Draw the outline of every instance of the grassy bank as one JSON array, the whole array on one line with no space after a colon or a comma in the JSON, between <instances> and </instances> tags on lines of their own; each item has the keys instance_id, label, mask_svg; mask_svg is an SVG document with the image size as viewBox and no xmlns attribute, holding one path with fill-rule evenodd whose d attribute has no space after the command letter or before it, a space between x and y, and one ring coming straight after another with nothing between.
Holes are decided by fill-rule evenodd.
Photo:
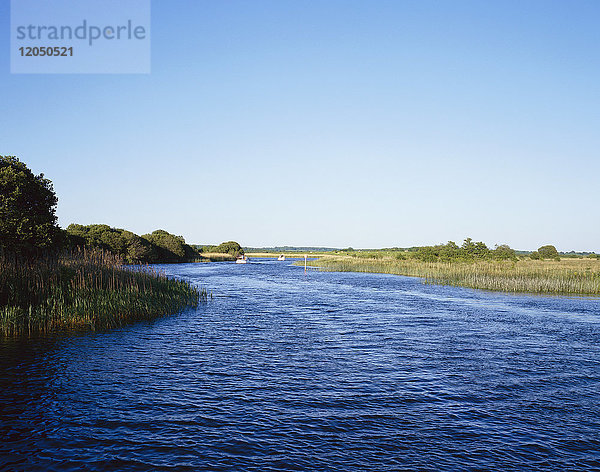
<instances>
[{"instance_id":1,"label":"grassy bank","mask_svg":"<svg viewBox=\"0 0 600 472\"><path fill-rule=\"evenodd\" d=\"M236 256L226 253L203 252L196 260L198 262L215 262L234 261L236 260Z\"/></svg>"},{"instance_id":2,"label":"grassy bank","mask_svg":"<svg viewBox=\"0 0 600 472\"><path fill-rule=\"evenodd\" d=\"M321 257L325 254L321 253L314 253L306 252L308 253L296 252L270 252L265 251L261 252L249 252L245 254L249 257L264 258L276 258L283 254L287 258L302 258L303 260L305 253L309 258Z\"/></svg>"},{"instance_id":3,"label":"grassy bank","mask_svg":"<svg viewBox=\"0 0 600 472\"><path fill-rule=\"evenodd\" d=\"M106 252L94 250L76 252L58 257L47 257L29 261L20 260L14 257L0 256L0 332L6 335L54 331L64 329L101 329L117 327L132 321L149 319L173 313L206 299L207 293L184 282L171 279L162 274L147 268L123 267L120 259Z\"/></svg>"},{"instance_id":4,"label":"grassy bank","mask_svg":"<svg viewBox=\"0 0 600 472\"><path fill-rule=\"evenodd\" d=\"M511 292L522 292L550 294L600 295L600 261L596 259L565 259L558 261L539 261L526 259L517 261L437 262L425 262L414 259L399 260L391 257L369 258L362 258L347 256L326 256L316 261L309 261L309 265L319 267L325 270L381 273L421 277L425 283L450 285L481 289Z\"/></svg>"}]
</instances>

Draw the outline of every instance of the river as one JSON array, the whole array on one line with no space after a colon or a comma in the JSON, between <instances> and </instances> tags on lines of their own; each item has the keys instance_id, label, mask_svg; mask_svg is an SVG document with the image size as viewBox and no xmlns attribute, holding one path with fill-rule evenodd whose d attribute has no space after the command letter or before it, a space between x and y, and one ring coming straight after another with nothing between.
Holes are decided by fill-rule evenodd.
<instances>
[{"instance_id":1,"label":"river","mask_svg":"<svg viewBox=\"0 0 600 472\"><path fill-rule=\"evenodd\" d=\"M27 340L0 340L0 470L264 471L285 470L350 471L483 470L574 471L600 470L600 299L504 294L452 287L424 285L419 279L391 275L308 271L287 262L256 259L247 264L224 263L161 265L163 271L214 291L214 298L196 309L110 331L49 336Z\"/></svg>"}]
</instances>

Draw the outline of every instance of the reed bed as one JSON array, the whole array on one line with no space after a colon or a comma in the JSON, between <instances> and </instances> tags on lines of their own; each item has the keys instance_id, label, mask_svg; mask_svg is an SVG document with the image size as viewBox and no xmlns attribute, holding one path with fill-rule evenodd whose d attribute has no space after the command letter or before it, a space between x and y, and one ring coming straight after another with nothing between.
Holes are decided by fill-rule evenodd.
<instances>
[{"instance_id":1,"label":"reed bed","mask_svg":"<svg viewBox=\"0 0 600 472\"><path fill-rule=\"evenodd\" d=\"M199 262L214 262L235 261L236 257L230 254L226 253L214 253L209 252L205 253L200 253L201 258L196 260Z\"/></svg>"},{"instance_id":2,"label":"reed bed","mask_svg":"<svg viewBox=\"0 0 600 472\"><path fill-rule=\"evenodd\" d=\"M117 327L132 321L150 319L163 315L171 314L189 306L195 306L202 300L208 299L206 290L198 289L183 281L175 280L147 266L129 267L122 265L121 260L110 253L98 250L87 251L83 250L58 256L50 256L29 261L0 254L0 332L6 335L39 333L67 329L103 329Z\"/></svg>"},{"instance_id":3,"label":"reed bed","mask_svg":"<svg viewBox=\"0 0 600 472\"><path fill-rule=\"evenodd\" d=\"M391 258L375 259L363 259L352 257L326 256L316 261L309 261L309 265L330 271L343 271L381 273L420 277L424 279L424 283L449 285L508 292L520 292L548 294L600 295L600 261L593 259L566 259L559 261L541 261L525 260L515 261L443 262L424 262L413 259L401 260Z\"/></svg>"}]
</instances>

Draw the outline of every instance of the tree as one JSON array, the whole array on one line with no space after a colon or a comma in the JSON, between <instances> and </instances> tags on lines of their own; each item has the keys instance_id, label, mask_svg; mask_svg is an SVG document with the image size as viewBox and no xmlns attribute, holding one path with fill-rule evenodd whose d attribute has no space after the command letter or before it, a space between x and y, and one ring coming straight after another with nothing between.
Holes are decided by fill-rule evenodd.
<instances>
[{"instance_id":1,"label":"tree","mask_svg":"<svg viewBox=\"0 0 600 472\"><path fill-rule=\"evenodd\" d=\"M236 257L244 252L240 244L234 241L228 241L222 243L215 248L215 252L220 253L226 253Z\"/></svg>"},{"instance_id":2,"label":"tree","mask_svg":"<svg viewBox=\"0 0 600 472\"><path fill-rule=\"evenodd\" d=\"M449 242L445 245L436 246L439 248L439 256L440 260L448 262L461 258L461 248L453 241L447 241Z\"/></svg>"},{"instance_id":3,"label":"tree","mask_svg":"<svg viewBox=\"0 0 600 472\"><path fill-rule=\"evenodd\" d=\"M183 262L193 260L198 256L198 252L192 247L185 243L185 239L181 236L176 236L163 230L157 230L149 234L141 236L158 248L160 261L171 262Z\"/></svg>"},{"instance_id":4,"label":"tree","mask_svg":"<svg viewBox=\"0 0 600 472\"><path fill-rule=\"evenodd\" d=\"M491 251L493 258L500 260L510 260L517 261L518 259L515 250L511 248L507 245L503 244L498 246L492 251Z\"/></svg>"},{"instance_id":5,"label":"tree","mask_svg":"<svg viewBox=\"0 0 600 472\"><path fill-rule=\"evenodd\" d=\"M420 260L426 262L434 262L438 261L439 255L437 252L435 247L431 246L418 247L417 252L415 257Z\"/></svg>"},{"instance_id":6,"label":"tree","mask_svg":"<svg viewBox=\"0 0 600 472\"><path fill-rule=\"evenodd\" d=\"M52 182L45 178L43 174L36 175L22 162L14 156L0 156L0 249L21 255L32 256L48 250L54 248L58 242L61 234L55 213L58 200L54 192Z\"/></svg>"},{"instance_id":7,"label":"tree","mask_svg":"<svg viewBox=\"0 0 600 472\"><path fill-rule=\"evenodd\" d=\"M468 258L484 258L489 254L489 250L486 245L482 242L473 242L471 238L466 238L463 243L461 247L465 256Z\"/></svg>"},{"instance_id":8,"label":"tree","mask_svg":"<svg viewBox=\"0 0 600 472\"><path fill-rule=\"evenodd\" d=\"M77 224L72 224L67 227L66 232L68 236L68 240L71 246L85 246L107 250L116 255L121 256L126 263L136 263L155 262L159 261L159 248L155 246L149 241L129 231L123 229L115 228L102 224L97 224L85 226Z\"/></svg>"},{"instance_id":9,"label":"tree","mask_svg":"<svg viewBox=\"0 0 600 472\"><path fill-rule=\"evenodd\" d=\"M555 246L551 245L547 245L540 247L537 251L541 259L559 259L559 254Z\"/></svg>"}]
</instances>

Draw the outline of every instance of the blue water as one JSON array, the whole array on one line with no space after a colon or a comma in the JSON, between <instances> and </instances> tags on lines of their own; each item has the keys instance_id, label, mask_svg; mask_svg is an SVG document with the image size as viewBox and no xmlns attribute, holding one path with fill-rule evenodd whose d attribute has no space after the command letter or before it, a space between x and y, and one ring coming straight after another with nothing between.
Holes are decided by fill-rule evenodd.
<instances>
[{"instance_id":1,"label":"blue water","mask_svg":"<svg viewBox=\"0 0 600 472\"><path fill-rule=\"evenodd\" d=\"M499 294L460 288L422 285L419 279L376 274L308 272L287 262L257 261L244 265L228 263L164 265L165 272L213 290L215 297L197 309L108 332L53 336L26 341L0 340L0 470L264 471L279 470L359 471L474 470L583 471L600 470L600 300L594 299Z\"/></svg>"}]
</instances>

